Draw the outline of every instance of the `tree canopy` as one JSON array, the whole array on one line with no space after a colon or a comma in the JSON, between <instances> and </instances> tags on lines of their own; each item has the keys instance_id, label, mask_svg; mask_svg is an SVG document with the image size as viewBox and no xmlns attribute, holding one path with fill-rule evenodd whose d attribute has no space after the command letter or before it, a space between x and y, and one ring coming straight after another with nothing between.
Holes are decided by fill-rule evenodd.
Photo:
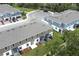
<instances>
[{"instance_id":1,"label":"tree canopy","mask_svg":"<svg viewBox=\"0 0 79 59\"><path fill-rule=\"evenodd\" d=\"M61 50L57 55L64 55L77 56L79 55L79 29L78 29L74 31L65 31L63 36L65 41L66 46L63 50L62 48L62 52Z\"/></svg>"},{"instance_id":2,"label":"tree canopy","mask_svg":"<svg viewBox=\"0 0 79 59\"><path fill-rule=\"evenodd\" d=\"M55 12L60 12L68 9L72 9L79 10L79 4L77 3L11 3L9 4L15 7L21 7L34 9L42 9L46 8L48 10Z\"/></svg>"}]
</instances>

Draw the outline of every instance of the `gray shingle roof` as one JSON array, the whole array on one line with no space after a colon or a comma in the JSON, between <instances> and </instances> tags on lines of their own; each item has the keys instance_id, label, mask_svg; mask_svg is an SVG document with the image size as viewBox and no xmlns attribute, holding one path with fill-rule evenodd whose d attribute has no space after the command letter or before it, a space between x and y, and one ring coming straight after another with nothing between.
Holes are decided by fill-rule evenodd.
<instances>
[{"instance_id":1,"label":"gray shingle roof","mask_svg":"<svg viewBox=\"0 0 79 59\"><path fill-rule=\"evenodd\" d=\"M20 14L20 11L11 6L7 4L0 4L0 22L2 20L1 17L4 17L2 18L7 17L11 17L11 16Z\"/></svg>"},{"instance_id":2,"label":"gray shingle roof","mask_svg":"<svg viewBox=\"0 0 79 59\"><path fill-rule=\"evenodd\" d=\"M67 24L72 22L76 20L79 20L79 11L73 10L66 10L62 12L59 13L55 12L56 13L52 14L48 12L44 12L41 10L34 12L29 14L29 17L33 18L31 17L40 19L43 18L50 18L48 19L53 20L59 23L62 23Z\"/></svg>"},{"instance_id":3,"label":"gray shingle roof","mask_svg":"<svg viewBox=\"0 0 79 59\"><path fill-rule=\"evenodd\" d=\"M20 11L7 4L0 4L0 14L10 13L18 11Z\"/></svg>"},{"instance_id":4,"label":"gray shingle roof","mask_svg":"<svg viewBox=\"0 0 79 59\"><path fill-rule=\"evenodd\" d=\"M76 20L79 20L79 12L75 10L67 10L63 12L61 12L58 14L54 14L52 18L53 19L58 22L61 22L67 24L72 22Z\"/></svg>"},{"instance_id":5,"label":"gray shingle roof","mask_svg":"<svg viewBox=\"0 0 79 59\"><path fill-rule=\"evenodd\" d=\"M8 25L4 25L4 27L1 27L0 30L0 49L8 46L18 42L26 39L27 38L29 38L44 31L52 30L51 29L51 27L44 23L40 21L36 21L30 22L30 23L23 20L24 21L19 21L16 23ZM3 28L4 28L4 29L3 30ZM10 31L10 29L11 29L11 30Z\"/></svg>"},{"instance_id":6,"label":"gray shingle roof","mask_svg":"<svg viewBox=\"0 0 79 59\"><path fill-rule=\"evenodd\" d=\"M30 19L30 20L34 18L34 19L38 18L36 19L40 19L48 16L51 15L51 14L47 12L43 12L42 10L36 10L36 11L29 14L28 16Z\"/></svg>"}]
</instances>

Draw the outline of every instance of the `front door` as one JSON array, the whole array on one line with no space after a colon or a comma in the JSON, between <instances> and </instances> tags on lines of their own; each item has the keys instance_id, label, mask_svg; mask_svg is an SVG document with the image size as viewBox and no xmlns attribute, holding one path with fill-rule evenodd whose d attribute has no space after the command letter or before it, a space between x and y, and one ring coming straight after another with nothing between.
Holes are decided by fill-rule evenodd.
<instances>
[{"instance_id":1,"label":"front door","mask_svg":"<svg viewBox=\"0 0 79 59\"><path fill-rule=\"evenodd\" d=\"M17 53L19 53L19 48L17 47L12 49L12 54L15 55Z\"/></svg>"},{"instance_id":2,"label":"front door","mask_svg":"<svg viewBox=\"0 0 79 59\"><path fill-rule=\"evenodd\" d=\"M74 27L75 28L79 28L79 24L75 24Z\"/></svg>"},{"instance_id":3,"label":"front door","mask_svg":"<svg viewBox=\"0 0 79 59\"><path fill-rule=\"evenodd\" d=\"M59 32L61 32L61 29L59 29Z\"/></svg>"},{"instance_id":4,"label":"front door","mask_svg":"<svg viewBox=\"0 0 79 59\"><path fill-rule=\"evenodd\" d=\"M13 22L16 22L16 18L14 16L12 19Z\"/></svg>"}]
</instances>

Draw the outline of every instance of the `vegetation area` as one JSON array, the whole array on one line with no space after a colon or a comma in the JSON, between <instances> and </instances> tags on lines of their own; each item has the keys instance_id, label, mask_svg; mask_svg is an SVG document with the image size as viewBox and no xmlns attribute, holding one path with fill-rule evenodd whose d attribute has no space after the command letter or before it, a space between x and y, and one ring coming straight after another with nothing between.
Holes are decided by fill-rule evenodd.
<instances>
[{"instance_id":1,"label":"vegetation area","mask_svg":"<svg viewBox=\"0 0 79 59\"><path fill-rule=\"evenodd\" d=\"M66 46L61 50L63 51L58 50L61 51L56 55L64 55L77 56L79 55L79 29L78 29L74 31L66 31L63 36L63 39L65 40L65 44Z\"/></svg>"},{"instance_id":2,"label":"vegetation area","mask_svg":"<svg viewBox=\"0 0 79 59\"><path fill-rule=\"evenodd\" d=\"M79 10L79 4L77 3L11 3L9 4L21 10L25 11L26 9L26 13L27 12L37 9L45 9L55 12L60 12L68 9L72 9Z\"/></svg>"}]
</instances>

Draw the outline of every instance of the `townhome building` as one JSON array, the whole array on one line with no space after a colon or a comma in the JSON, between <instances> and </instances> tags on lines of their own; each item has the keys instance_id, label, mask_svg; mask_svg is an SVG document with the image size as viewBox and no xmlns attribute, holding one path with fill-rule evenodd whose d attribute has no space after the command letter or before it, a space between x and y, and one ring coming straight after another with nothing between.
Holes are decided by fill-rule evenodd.
<instances>
[{"instance_id":1,"label":"townhome building","mask_svg":"<svg viewBox=\"0 0 79 59\"><path fill-rule=\"evenodd\" d=\"M21 11L20 11L13 7L7 4L0 4L0 25L2 25L14 22L21 20Z\"/></svg>"},{"instance_id":2,"label":"townhome building","mask_svg":"<svg viewBox=\"0 0 79 59\"><path fill-rule=\"evenodd\" d=\"M20 21L12 23L2 26L0 26L0 55L7 56L14 56L18 54L22 55L21 54L21 52L26 49L28 48L33 49L38 46L36 45L44 42L42 41L46 41L45 42L52 39L53 37L52 33L53 35L52 28L50 26L45 23L41 21L35 20L30 22L25 20L21 20L23 21Z\"/></svg>"},{"instance_id":3,"label":"townhome building","mask_svg":"<svg viewBox=\"0 0 79 59\"><path fill-rule=\"evenodd\" d=\"M28 13L28 15L27 15L30 20L33 21L30 19L34 19L43 20L41 21L45 22L51 26L55 31L59 32L63 32L65 30L71 30L72 31L79 27L79 11L73 10L69 10L71 9L60 12L56 12L46 11L46 12L42 10L37 10L33 12Z\"/></svg>"}]
</instances>

